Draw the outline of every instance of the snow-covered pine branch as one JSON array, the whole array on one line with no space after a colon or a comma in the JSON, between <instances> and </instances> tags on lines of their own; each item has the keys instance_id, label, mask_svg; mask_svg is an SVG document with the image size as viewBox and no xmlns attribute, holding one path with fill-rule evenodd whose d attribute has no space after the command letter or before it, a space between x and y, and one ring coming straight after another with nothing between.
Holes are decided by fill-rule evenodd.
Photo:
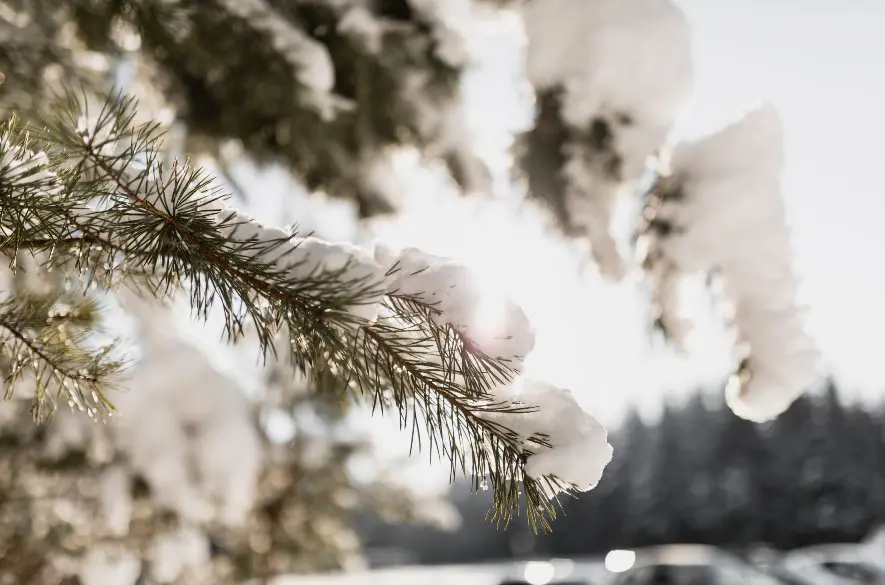
<instances>
[{"instance_id":1,"label":"snow-covered pine branch","mask_svg":"<svg viewBox=\"0 0 885 585\"><path fill-rule=\"evenodd\" d=\"M114 98L91 110L71 94L45 126L31 131L47 156L32 154L23 145L28 136L10 123L5 130L14 155L3 159L10 168L28 167L28 175L1 168L0 197L14 202L18 213L3 216L3 252L13 256L21 250L46 253L46 270L73 270L84 286L91 282L108 289L136 281L145 294L161 297L183 285L195 315L205 318L213 306L223 308L227 338L233 343L249 331L258 338L263 355L272 353L277 332L288 331L290 360L300 369L379 404L396 407L403 423L422 429L426 447L451 461L453 474L459 468L493 484L498 517L508 521L520 499L519 482L527 497L529 522L545 526L554 511L548 497L552 492L593 487L609 457L595 457L587 474L550 455L561 447L568 450L591 445L610 456L605 434L587 414L576 432L562 437L535 410L543 413L549 396L557 409L563 395L550 392L519 398L514 383L534 342L534 333L520 308L502 299L499 328L489 331L479 326L484 300L472 274L461 265L414 250L370 252L356 247L293 234L263 225L229 205L207 175L180 162L164 167L159 156L162 134L156 124L135 125L135 101ZM67 381L44 375L44 366L55 372L60 367L47 356L28 354L39 388L51 384L56 394L75 398ZM95 377L90 411L108 406ZM12 337L34 336L33 327L8 328ZM54 404L44 391L38 404ZM502 422L519 420L518 432Z\"/></svg>"},{"instance_id":2,"label":"snow-covered pine branch","mask_svg":"<svg viewBox=\"0 0 885 585\"><path fill-rule=\"evenodd\" d=\"M303 101L324 119L329 120L336 114L336 110L348 104L343 100L334 98L335 71L331 56L325 46L311 37L307 32L294 26L264 0L223 0L220 4L220 8L241 19L253 29L266 35L271 45L294 69L295 77L305 90Z\"/></svg>"},{"instance_id":3,"label":"snow-covered pine branch","mask_svg":"<svg viewBox=\"0 0 885 585\"><path fill-rule=\"evenodd\" d=\"M721 294L731 305L730 320L736 332L740 366L726 388L728 404L740 416L757 421L770 420L785 410L798 396L818 379L818 351L805 330L803 311L796 304L798 281L793 271L790 237L781 191L781 173L784 161L782 126L779 114L770 104L748 113L740 120L710 136L674 147L669 166L650 193L641 230L644 264L658 311L659 325L679 346L690 325L680 317L679 281L683 276L714 271L721 282Z\"/></svg>"},{"instance_id":4,"label":"snow-covered pine branch","mask_svg":"<svg viewBox=\"0 0 885 585\"><path fill-rule=\"evenodd\" d=\"M546 0L527 3L523 15L528 42L526 74L536 93L536 124L519 139L519 161L528 181L531 195L547 202L562 226L572 234L587 238L601 273L618 280L626 270L610 226L618 195L633 190L646 171L648 161L665 143L668 133L690 91L693 75L688 24L681 10L669 0Z\"/></svg>"}]
</instances>

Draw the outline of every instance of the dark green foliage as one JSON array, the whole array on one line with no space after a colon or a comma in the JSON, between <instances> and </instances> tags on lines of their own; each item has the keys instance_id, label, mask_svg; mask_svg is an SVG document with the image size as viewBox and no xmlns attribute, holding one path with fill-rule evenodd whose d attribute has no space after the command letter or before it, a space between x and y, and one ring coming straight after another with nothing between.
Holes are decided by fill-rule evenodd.
<instances>
[{"instance_id":1,"label":"dark green foliage","mask_svg":"<svg viewBox=\"0 0 885 585\"><path fill-rule=\"evenodd\" d=\"M570 214L566 206L565 196L567 185L562 173L562 169L566 162L564 148L573 134L560 117L561 91L552 90L539 93L536 98L536 120L532 129L522 135L515 145L515 157L527 183L528 191L532 196L544 201L562 228L573 235L578 235L579 231L570 223Z\"/></svg>"},{"instance_id":2,"label":"dark green foliage","mask_svg":"<svg viewBox=\"0 0 885 585\"><path fill-rule=\"evenodd\" d=\"M534 125L518 137L514 147L517 171L526 181L529 195L546 205L553 215L559 229L571 236L585 235L584 228L576 224L567 203L570 187L564 173L570 152L579 153L590 167L600 170L600 175L615 180L620 180L622 161L620 155L616 152L615 137L610 121L599 117L592 119L586 128L577 129L567 124L562 117L563 88L558 87L537 92L535 118ZM624 126L631 124L632 120L627 115L620 115L615 119L617 123Z\"/></svg>"},{"instance_id":3,"label":"dark green foliage","mask_svg":"<svg viewBox=\"0 0 885 585\"><path fill-rule=\"evenodd\" d=\"M884 469L870 464L885 452L881 429L885 421L882 412L845 405L837 400L835 387L831 385L823 396L803 396L778 420L759 426L734 416L720 400L694 398L684 406L669 406L661 419L649 429L630 422L613 436L613 445L624 454L621 465L609 468L599 490L584 495L565 509L565 517L557 524L557 553L599 553L615 548L675 542L698 542L738 548L761 542L784 549L823 542L858 541L885 518L885 503L879 487L885 479ZM640 442L652 437L657 449L651 453L630 451ZM649 469L640 485L628 478ZM587 527L592 525L595 538L586 538Z\"/></svg>"},{"instance_id":4,"label":"dark green foliage","mask_svg":"<svg viewBox=\"0 0 885 585\"><path fill-rule=\"evenodd\" d=\"M123 53L114 42L114 30L124 22L139 34L142 52L156 67L156 81L193 138L191 149L214 151L221 140L239 139L249 153L261 162L284 162L309 189L357 200L363 217L392 211L388 193L374 193L361 173L387 146L412 145L433 151L451 164L455 178L466 182L462 155L444 143L445 118L450 108L458 104L461 64L452 65L439 58L435 25L403 2L374 2L374 16L384 28L379 47L372 47L363 37L338 28L345 9L326 0L266 1L275 16L324 46L334 64L334 87L329 100L333 112L328 115L318 108L313 90L299 80L298 70L268 35L215 0L167 2L152 0L77 0L67 4L88 47L105 54Z\"/></svg>"}]
</instances>

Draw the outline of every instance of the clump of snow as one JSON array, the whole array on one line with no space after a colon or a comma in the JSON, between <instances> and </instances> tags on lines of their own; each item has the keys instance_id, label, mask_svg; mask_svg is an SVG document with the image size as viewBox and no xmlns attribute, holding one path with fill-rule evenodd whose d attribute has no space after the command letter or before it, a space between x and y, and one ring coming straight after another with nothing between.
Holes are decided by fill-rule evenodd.
<instances>
[{"instance_id":1,"label":"clump of snow","mask_svg":"<svg viewBox=\"0 0 885 585\"><path fill-rule=\"evenodd\" d=\"M563 113L565 120L574 127L584 127L599 115L623 113L631 117L638 124L652 123L657 126L669 127L689 93L693 78L690 37L688 23L682 11L671 0L551 0L544 2L531 2L525 10L524 19L528 41L527 74L530 81L538 90L561 86L565 90ZM641 159L633 169L641 170L645 162ZM637 150L636 155L649 156ZM641 142L636 135L631 141ZM660 146L659 140L651 148Z\"/></svg>"},{"instance_id":2,"label":"clump of snow","mask_svg":"<svg viewBox=\"0 0 885 585\"><path fill-rule=\"evenodd\" d=\"M135 585L139 578L141 571L141 560L132 552L122 547L104 546L98 545L93 547L83 560L78 576L82 585Z\"/></svg>"},{"instance_id":3,"label":"clump of snow","mask_svg":"<svg viewBox=\"0 0 885 585\"><path fill-rule=\"evenodd\" d=\"M358 287L365 292L358 301L348 308L349 313L369 323L375 322L380 306L385 296L383 288L384 272L368 250L348 243L331 243L315 237L294 237L277 228L265 226L246 213L232 209L220 211L217 217L220 232L229 240L241 244L235 248L240 253L252 255L256 260L271 266L273 272L293 282L315 279L333 275L337 282Z\"/></svg>"},{"instance_id":4,"label":"clump of snow","mask_svg":"<svg viewBox=\"0 0 885 585\"><path fill-rule=\"evenodd\" d=\"M370 53L377 54L381 50L384 31L384 23L373 15L367 6L350 2L337 24L337 30L344 35L349 35L359 38Z\"/></svg>"},{"instance_id":5,"label":"clump of snow","mask_svg":"<svg viewBox=\"0 0 885 585\"><path fill-rule=\"evenodd\" d=\"M563 172L569 185L563 199L575 226L586 233L601 271L610 278L619 279L623 274L622 259L609 229L611 218L619 193L632 187L646 170L647 162L666 141L669 131L689 93L693 77L690 39L687 21L680 9L669 0L547 0L528 3L523 16L527 37L527 75L537 92L560 92L560 117L573 135L564 148L567 162Z\"/></svg>"},{"instance_id":6,"label":"clump of snow","mask_svg":"<svg viewBox=\"0 0 885 585\"><path fill-rule=\"evenodd\" d=\"M153 562L150 567L151 576L154 582L161 584L173 583L189 570L198 570L209 561L210 546L207 537L199 531L186 529L182 529L178 531L160 535L154 540L152 555Z\"/></svg>"},{"instance_id":7,"label":"clump of snow","mask_svg":"<svg viewBox=\"0 0 885 585\"><path fill-rule=\"evenodd\" d=\"M404 187L401 176L394 164L393 154L382 153L365 157L359 166L360 181L362 197L378 201L379 208L396 208L402 200L404 192Z\"/></svg>"},{"instance_id":8,"label":"clump of snow","mask_svg":"<svg viewBox=\"0 0 885 585\"><path fill-rule=\"evenodd\" d=\"M0 174L5 182L26 185L51 181L56 176L49 169L49 161L47 155L41 151L36 152L23 148L7 134L0 137Z\"/></svg>"},{"instance_id":9,"label":"clump of snow","mask_svg":"<svg viewBox=\"0 0 885 585\"><path fill-rule=\"evenodd\" d=\"M326 47L308 34L290 23L264 0L222 0L220 4L225 10L244 20L252 27L268 35L273 47L294 67L298 81L312 94L308 99L326 119L330 119L334 114L336 102L332 95L335 82L334 64Z\"/></svg>"},{"instance_id":10,"label":"clump of snow","mask_svg":"<svg viewBox=\"0 0 885 585\"><path fill-rule=\"evenodd\" d=\"M700 272L716 270L722 284L722 294L732 305L731 321L743 352L741 369L728 385L727 398L729 405L740 416L757 421L769 420L782 412L817 379L818 351L805 329L803 312L796 305L798 280L793 271L790 235L781 190L781 173L784 162L782 127L778 112L768 104L749 113L739 121L706 138L675 147L662 193L654 201L654 218L658 225L668 225L664 232L647 234L648 258L652 271L658 270L658 286L666 286L668 297L676 289L673 280Z\"/></svg>"},{"instance_id":11,"label":"clump of snow","mask_svg":"<svg viewBox=\"0 0 885 585\"><path fill-rule=\"evenodd\" d=\"M442 101L428 98L428 94L433 94L433 90L428 87L433 81L428 72L417 69L402 71L402 97L410 103L419 134L425 139L426 143L420 154L426 161L445 160L452 172L452 176L460 186L470 193L490 193L492 186L491 171L476 149L476 139L471 129L467 126L465 109L461 100L449 98Z\"/></svg>"},{"instance_id":12,"label":"clump of snow","mask_svg":"<svg viewBox=\"0 0 885 585\"><path fill-rule=\"evenodd\" d=\"M472 0L408 0L413 9L426 19L433 28L433 35L436 42L436 52L438 58L453 67L463 67L469 62L469 53L467 49L465 39L469 36L474 25L473 4Z\"/></svg>"},{"instance_id":13,"label":"clump of snow","mask_svg":"<svg viewBox=\"0 0 885 585\"><path fill-rule=\"evenodd\" d=\"M150 312L152 325L143 329L144 352L138 371L152 372L150 376L133 376L129 390L114 401L120 413L115 426L119 441L134 471L148 482L157 501L175 511L183 518L198 521L213 517L234 525L244 520L254 500L256 483L262 460L260 438L251 417L247 399L235 382L216 371L196 348L176 336L172 324L164 321L162 313ZM137 300L131 299L125 304L128 309L144 313Z\"/></svg>"},{"instance_id":14,"label":"clump of snow","mask_svg":"<svg viewBox=\"0 0 885 585\"><path fill-rule=\"evenodd\" d=\"M376 248L376 257L379 263L387 268L388 278L386 292L391 295L410 299L434 308L433 319L440 325L448 325L458 331L473 345L487 355L506 361L514 371L520 372L525 359L534 347L535 335L527 317L520 307L508 299L491 295L485 290L471 269L450 259L433 255L415 248L408 248L396 253L379 244Z\"/></svg>"},{"instance_id":15,"label":"clump of snow","mask_svg":"<svg viewBox=\"0 0 885 585\"><path fill-rule=\"evenodd\" d=\"M124 536L128 533L133 511L132 491L131 486L132 478L128 469L122 465L112 465L103 472L100 481L100 488L101 492L100 503L106 525L107 524L109 533L115 536Z\"/></svg>"},{"instance_id":16,"label":"clump of snow","mask_svg":"<svg viewBox=\"0 0 885 585\"><path fill-rule=\"evenodd\" d=\"M491 416L519 435L525 452L530 453L525 468L527 476L537 479L548 477L556 478L563 485L548 488L562 487L586 491L592 489L597 485L613 455L613 450L607 439L607 432L603 426L580 406L569 391L543 382L526 379L516 389L511 400L514 405L523 408L535 408L531 412L507 414L496 414ZM542 441L548 445L538 444L537 439Z\"/></svg>"}]
</instances>

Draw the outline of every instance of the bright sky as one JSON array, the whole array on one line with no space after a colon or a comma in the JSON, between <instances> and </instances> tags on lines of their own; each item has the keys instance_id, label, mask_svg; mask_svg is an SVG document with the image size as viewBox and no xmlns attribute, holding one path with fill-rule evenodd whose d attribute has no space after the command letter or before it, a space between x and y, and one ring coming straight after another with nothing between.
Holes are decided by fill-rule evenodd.
<instances>
[{"instance_id":1,"label":"bright sky","mask_svg":"<svg viewBox=\"0 0 885 585\"><path fill-rule=\"evenodd\" d=\"M793 225L798 269L805 282L802 301L810 307L810 325L826 356L827 366L854 395L870 398L885 394L885 369L880 365L881 339L885 326L885 280L880 251L885 249L882 188L877 169L883 154L881 138L885 133L885 70L881 63L885 42L879 31L885 19L885 5L875 0L781 0L777 2L680 0L693 26L698 79L694 104L682 133L693 135L713 130L761 99L773 101L781 110L786 130L788 165L784 183L789 216ZM591 266L579 271L580 257L561 242L546 236L538 220L505 201L481 204L446 192L433 173L408 176L410 194L400 219L377 226L376 232L393 244L417 246L470 263L524 306L538 329L538 344L532 363L535 374L571 388L587 408L605 422L616 422L632 400L655 406L666 390L680 391L699 382L720 380L730 369L730 344L710 319L698 331L692 356L681 360L648 346L640 286L632 280L615 286L602 283ZM510 30L491 31L477 47L488 64L469 78L470 126L480 132L480 146L501 166L508 133L525 121L526 105L519 89L519 49ZM353 232L345 207L329 216L304 199L291 211L329 238L346 238ZM292 182L282 174L247 177L266 203L254 213L269 221L278 221L280 199L267 196L274 192L291 199Z\"/></svg>"}]
</instances>

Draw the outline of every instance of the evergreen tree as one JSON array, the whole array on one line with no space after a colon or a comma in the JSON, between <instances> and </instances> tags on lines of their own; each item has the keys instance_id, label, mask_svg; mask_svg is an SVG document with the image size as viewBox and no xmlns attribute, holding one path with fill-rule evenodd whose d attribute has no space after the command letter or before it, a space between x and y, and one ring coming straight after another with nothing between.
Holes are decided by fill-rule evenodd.
<instances>
[{"instance_id":1,"label":"evergreen tree","mask_svg":"<svg viewBox=\"0 0 885 585\"><path fill-rule=\"evenodd\" d=\"M16 91L6 101L20 107L28 96L45 94L45 75L83 79L98 87L107 82L108 68L121 58L131 59L130 66L189 129L189 151L218 153L219 141L237 140L260 162L284 162L309 189L357 200L362 216L392 211L400 193L389 192L387 148L414 144L430 157L444 159L457 182L468 191L486 189L489 172L472 152L471 139L460 114L460 74L469 63L464 36L472 24L463 5L402 0L304 0L297 2L266 0L196 2L144 0L103 1L91 0L61 1L13 2L17 17L6 22L14 41L0 49L0 68L16 80ZM93 51L93 59L84 58L83 48Z\"/></svg>"},{"instance_id":2,"label":"evergreen tree","mask_svg":"<svg viewBox=\"0 0 885 585\"><path fill-rule=\"evenodd\" d=\"M226 338L233 342L252 336L264 357L277 355L311 376L313 393L338 398L346 389L383 409L395 409L421 446L450 460L453 474L459 470L491 484L496 518L508 523L522 495L530 524L547 527L554 510L550 498L560 490L588 489L596 480L611 453L600 425L579 409L567 392L527 380L517 403L511 383L534 340L522 311L509 305L505 331L481 332L472 323L479 298L464 267L410 249L399 255L381 249L377 260L359 249L267 228L229 206L201 171L175 161L167 167L161 160L157 125L136 122L134 101L114 98L93 108L70 94L41 126L21 127L12 119L3 128L0 184L3 200L3 249L12 261L13 275L33 278L32 288L11 290L0 315L9 394L30 395L33 415L43 421L62 403L100 420L115 413L107 389L125 365L96 325L98 295L128 286L148 297L164 298L180 287L186 289L194 316L206 318L214 306L222 309ZM165 422L174 426L168 430L126 427L123 436L170 455L179 445L156 446L171 437L198 434L197 449L212 441L237 441L233 429L215 426L184 410ZM155 471L148 481L150 488L187 480L182 463L148 454L140 464ZM577 449L599 452L598 465L577 467L559 456L556 448ZM210 456L200 474L223 485L227 468ZM163 400L154 390L135 395L138 410L155 408ZM132 554L112 558L113 567L136 579ZM546 409L580 417L559 431ZM204 514L226 518L226 507L213 500ZM193 512L203 524L199 494L194 492ZM28 274L15 260L31 258ZM233 497L216 483L217 498ZM205 416L221 416L215 405ZM178 514L192 507L179 502Z\"/></svg>"},{"instance_id":3,"label":"evergreen tree","mask_svg":"<svg viewBox=\"0 0 885 585\"><path fill-rule=\"evenodd\" d=\"M621 474L622 480L621 489L626 491L626 504L624 509L630 511L620 529L618 542L628 546L634 546L648 538L642 523L650 515L658 514L653 501L653 492L657 478L654 465L655 457L656 427L645 423L636 411L632 410L628 415L622 431L624 443L631 454L631 462L626 464Z\"/></svg>"},{"instance_id":4,"label":"evergreen tree","mask_svg":"<svg viewBox=\"0 0 885 585\"><path fill-rule=\"evenodd\" d=\"M506 331L484 332L476 321L480 291L465 268L416 250L371 252L263 226L228 203L204 172L170 157L162 142L163 126L184 127L187 153L209 153L224 171L232 143L261 163L280 162L310 190L353 199L362 217L395 210L397 195L389 180L393 150L414 147L426 161L441 159L463 192L488 191L488 173L474 153L461 111L460 78L470 60L465 40L483 3L412 0L211 0L19 1L5 3L0 68L9 76L0 98L5 118L0 152L0 243L17 279L30 261L37 288L9 293L0 306L3 363L16 396L31 394L34 415L43 420L64 402L97 418L113 413L113 398L106 390L125 364L97 329L100 295L128 286L160 300L183 288L197 318L221 311L228 342L255 339L260 357L285 359L310 377L310 391L335 404L345 392L397 414L418 447L431 450L479 485L490 484L495 518L507 522L522 497L530 524L549 527L553 494L595 487L612 454L603 430L565 391L528 379L518 397L513 384L535 339L520 308L506 304ZM527 75L537 95L537 122L518 140L516 172L526 177L531 198L547 201L568 234L586 236L602 273L618 279L628 268L610 221L619 195L646 191L632 202L643 208L635 246L651 294L653 321L678 347L687 327L679 311L678 281L688 273L709 272L732 304L738 366L727 391L729 406L743 418L766 421L785 409L814 380L816 351L802 330L779 191L782 142L778 114L767 107L699 142L667 145L667 135L691 84L690 47L684 16L667 0L598 1L548 0L532 2L490 2L519 9L528 32ZM691 489L685 477L663 473L691 463L672 454L686 443L670 413L651 444L647 470L622 474L633 482L645 472L659 475L640 506L677 505L676 493ZM280 547L282 507L300 505L285 493L259 496L275 510L256 531ZM126 75L150 111L139 114L131 99L97 99ZM651 516L654 526L637 526L637 538L664 539L667 528ZM232 558L245 546L236 533L215 543ZM766 233L748 245L733 237L761 225ZM740 424L726 433L755 446L753 433ZM248 554L236 561L248 571L267 572ZM65 85L83 87L83 98L62 91ZM295 475L298 457L278 462Z\"/></svg>"},{"instance_id":5,"label":"evergreen tree","mask_svg":"<svg viewBox=\"0 0 885 585\"><path fill-rule=\"evenodd\" d=\"M18 1L4 17L11 41L0 51L0 68L15 73L16 84L5 103L21 110L40 103L48 82L69 79L101 87L124 61L140 89L187 129L188 152L209 152L225 165L225 146L233 140L259 161L284 163L309 189L355 200L363 217L395 210L390 149L415 146L425 160L442 160L465 193L489 191L489 174L473 151L462 113L461 75L471 63L468 40L481 15L504 5L522 14L527 40L525 75L536 96L536 121L516 140L514 173L526 179L529 197L546 204L566 233L585 236L602 273L617 280L627 271L623 245L611 222L618 201L628 196L643 209L634 251L650 288L652 321L678 347L690 324L681 317L679 283L684 276L704 272L718 275L723 295L735 308L732 325L738 334L736 377L729 387L730 405L745 417L758 420L772 419L817 379L816 354L794 300L797 286L779 192L784 155L779 115L770 107L760 108L708 138L672 146L667 138L692 89L691 38L686 18L672 0L586 0L577 9L570 0L460 0L451 3L432 0L216 0ZM762 221L767 234L736 254L734 239Z\"/></svg>"}]
</instances>

